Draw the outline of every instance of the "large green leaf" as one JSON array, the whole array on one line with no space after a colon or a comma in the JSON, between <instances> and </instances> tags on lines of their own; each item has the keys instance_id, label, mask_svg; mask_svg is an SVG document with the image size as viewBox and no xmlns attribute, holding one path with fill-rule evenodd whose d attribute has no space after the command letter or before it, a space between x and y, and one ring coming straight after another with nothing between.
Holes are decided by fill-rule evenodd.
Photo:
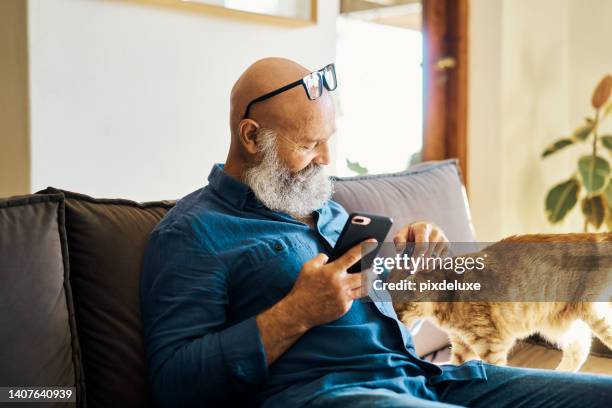
<instances>
[{"instance_id":1,"label":"large green leaf","mask_svg":"<svg viewBox=\"0 0 612 408\"><path fill-rule=\"evenodd\" d=\"M606 210L604 204L604 200L603 195L598 195L590 197L584 198L581 202L582 213L583 213L586 219L587 223L593 225L597 229L599 229L603 223L606 214Z\"/></svg>"},{"instance_id":2,"label":"large green leaf","mask_svg":"<svg viewBox=\"0 0 612 408\"><path fill-rule=\"evenodd\" d=\"M578 167L585 189L589 192L593 192L598 191L604 187L610 173L610 166L607 160L599 156L594 157L589 155L580 158L578 162Z\"/></svg>"},{"instance_id":3,"label":"large green leaf","mask_svg":"<svg viewBox=\"0 0 612 408\"><path fill-rule=\"evenodd\" d=\"M347 167L352 171L358 174L359 175L364 175L368 173L368 169L362 166L357 162L351 162L350 160L346 159Z\"/></svg>"},{"instance_id":4,"label":"large green leaf","mask_svg":"<svg viewBox=\"0 0 612 408\"><path fill-rule=\"evenodd\" d=\"M549 192L546 198L545 204L548 221L554 224L560 222L577 203L578 195L580 189L580 185L577 179L573 178L553 187Z\"/></svg>"},{"instance_id":5,"label":"large green leaf","mask_svg":"<svg viewBox=\"0 0 612 408\"><path fill-rule=\"evenodd\" d=\"M603 135L605 136L601 136L600 138L602 145L612 152L612 135Z\"/></svg>"},{"instance_id":6,"label":"large green leaf","mask_svg":"<svg viewBox=\"0 0 612 408\"><path fill-rule=\"evenodd\" d=\"M553 144L546 148L546 149L542 154L542 158L546 157L551 154L557 152L557 151L574 143L572 139L566 138L556 140Z\"/></svg>"},{"instance_id":7,"label":"large green leaf","mask_svg":"<svg viewBox=\"0 0 612 408\"><path fill-rule=\"evenodd\" d=\"M612 212L612 178L609 182L607 187L604 193L604 197L605 196L609 207L611 212Z\"/></svg>"},{"instance_id":8,"label":"large green leaf","mask_svg":"<svg viewBox=\"0 0 612 408\"><path fill-rule=\"evenodd\" d=\"M591 133L594 127L594 122L590 122L586 124L579 127L574 130L573 135L572 135L574 139L581 141L585 141Z\"/></svg>"}]
</instances>

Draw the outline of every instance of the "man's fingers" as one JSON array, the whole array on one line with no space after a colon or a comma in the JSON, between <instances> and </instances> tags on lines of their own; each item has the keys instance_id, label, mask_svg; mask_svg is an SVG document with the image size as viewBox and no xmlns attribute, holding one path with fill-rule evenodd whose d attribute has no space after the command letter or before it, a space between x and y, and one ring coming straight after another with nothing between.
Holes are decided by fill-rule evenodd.
<instances>
[{"instance_id":1,"label":"man's fingers","mask_svg":"<svg viewBox=\"0 0 612 408\"><path fill-rule=\"evenodd\" d=\"M439 257L445 257L448 252L450 244L446 241L440 241L435 244L435 247L433 252Z\"/></svg>"},{"instance_id":2,"label":"man's fingers","mask_svg":"<svg viewBox=\"0 0 612 408\"><path fill-rule=\"evenodd\" d=\"M429 247L429 243L428 242L420 241L422 242L417 242L416 241L415 246L412 257L417 257L426 255L427 252Z\"/></svg>"},{"instance_id":3,"label":"man's fingers","mask_svg":"<svg viewBox=\"0 0 612 408\"><path fill-rule=\"evenodd\" d=\"M352 290L356 288L360 288L363 284L363 280L365 277L362 272L358 273L355 273L347 274L346 279L348 287Z\"/></svg>"},{"instance_id":4,"label":"man's fingers","mask_svg":"<svg viewBox=\"0 0 612 408\"><path fill-rule=\"evenodd\" d=\"M406 244L408 238L408 234L410 229L410 225L408 225L399 230L394 237L393 240L396 247L396 251L398 252L403 251L405 250Z\"/></svg>"},{"instance_id":5,"label":"man's fingers","mask_svg":"<svg viewBox=\"0 0 612 408\"><path fill-rule=\"evenodd\" d=\"M428 236L428 231L424 228L419 228L414 231L414 239L415 245L414 256L418 256L426 254L429 247Z\"/></svg>"},{"instance_id":6,"label":"man's fingers","mask_svg":"<svg viewBox=\"0 0 612 408\"><path fill-rule=\"evenodd\" d=\"M375 239L369 239L356 245L350 249L344 254L334 262L338 264L343 270L346 270L356 263L361 260L362 256L367 254L377 247L373 244L377 242Z\"/></svg>"},{"instance_id":7,"label":"man's fingers","mask_svg":"<svg viewBox=\"0 0 612 408\"><path fill-rule=\"evenodd\" d=\"M447 242L444 251L444 256L447 257L453 257L454 255L453 251L452 246L451 244Z\"/></svg>"},{"instance_id":8,"label":"man's fingers","mask_svg":"<svg viewBox=\"0 0 612 408\"><path fill-rule=\"evenodd\" d=\"M350 291L350 295L353 300L354 300L367 296L367 291L363 290L360 286L360 288L353 289Z\"/></svg>"},{"instance_id":9,"label":"man's fingers","mask_svg":"<svg viewBox=\"0 0 612 408\"><path fill-rule=\"evenodd\" d=\"M397 253L402 252L405 250L407 241L406 238L398 235L396 235L393 240L395 245L396 251Z\"/></svg>"},{"instance_id":10,"label":"man's fingers","mask_svg":"<svg viewBox=\"0 0 612 408\"><path fill-rule=\"evenodd\" d=\"M312 262L313 266L322 266L326 264L328 260L329 259L327 255L323 253L319 253L318 255L313 258L312 258L310 262Z\"/></svg>"},{"instance_id":11,"label":"man's fingers","mask_svg":"<svg viewBox=\"0 0 612 408\"><path fill-rule=\"evenodd\" d=\"M441 237L434 231L427 237L428 245L427 249L425 253L425 257L435 257L439 255L439 254L436 250L438 241Z\"/></svg>"}]
</instances>

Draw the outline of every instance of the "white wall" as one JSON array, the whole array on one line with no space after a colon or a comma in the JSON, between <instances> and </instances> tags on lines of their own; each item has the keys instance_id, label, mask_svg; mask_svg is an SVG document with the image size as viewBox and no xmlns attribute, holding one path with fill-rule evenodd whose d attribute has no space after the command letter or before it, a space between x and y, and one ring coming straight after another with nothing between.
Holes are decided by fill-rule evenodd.
<instances>
[{"instance_id":1,"label":"white wall","mask_svg":"<svg viewBox=\"0 0 612 408\"><path fill-rule=\"evenodd\" d=\"M163 7L111 0L29 0L29 24L32 174L33 192L49 185L97 196L110 197L116 196L142 200L178 198L203 185L213 162L224 162L229 141L228 118L230 88L241 72L252 62L265 56L282 56L294 59L306 66L316 68L335 59L335 21L338 11L338 0L319 1L319 25L295 28L254 23Z\"/></svg>"},{"instance_id":2,"label":"white wall","mask_svg":"<svg viewBox=\"0 0 612 408\"><path fill-rule=\"evenodd\" d=\"M470 20L469 137L469 176L470 198L476 232L480 240L487 241L518 233L581 231L582 225L580 212L577 207L561 225L552 226L547 222L544 209L545 195L552 186L568 178L575 170L577 157L586 152L581 148L570 148L544 160L540 158L541 152L552 141L567 135L590 113L590 96L596 83L604 74L612 71L612 55L609 40L612 36L612 25L608 23L612 12L612 2L607 0L472 0Z\"/></svg>"},{"instance_id":3,"label":"white wall","mask_svg":"<svg viewBox=\"0 0 612 408\"><path fill-rule=\"evenodd\" d=\"M500 135L501 95L501 44L502 32L501 28L502 14L501 2L497 0L470 0L469 37L468 106L468 183L471 212L477 238L481 240L487 240L499 234L501 223L501 187L499 183L501 172L501 141Z\"/></svg>"},{"instance_id":4,"label":"white wall","mask_svg":"<svg viewBox=\"0 0 612 408\"><path fill-rule=\"evenodd\" d=\"M502 171L501 175L502 235L526 232L542 232L552 230L545 217L544 204L546 193L551 186L559 182L558 165L549 159L545 161L540 160L541 153L549 142L562 136L569 130L568 113L569 104L568 33L569 19L566 0L551 0L519 1L505 0L503 4L502 43L501 135L501 155Z\"/></svg>"},{"instance_id":5,"label":"white wall","mask_svg":"<svg viewBox=\"0 0 612 408\"><path fill-rule=\"evenodd\" d=\"M590 102L593 90L599 80L607 73L612 73L612 0L570 0L569 12L571 17L570 24L570 68L572 75L570 85L570 118L573 125L581 122L587 114L592 115L590 109ZM612 134L612 119L609 119L603 126L602 130Z\"/></svg>"}]
</instances>

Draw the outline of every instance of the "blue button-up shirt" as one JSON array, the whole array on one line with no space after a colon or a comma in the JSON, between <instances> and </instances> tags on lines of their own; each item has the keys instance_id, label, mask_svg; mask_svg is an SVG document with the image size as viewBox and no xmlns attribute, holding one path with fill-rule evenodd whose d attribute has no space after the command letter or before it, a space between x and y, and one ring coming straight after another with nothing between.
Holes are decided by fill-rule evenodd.
<instances>
[{"instance_id":1,"label":"blue button-up shirt","mask_svg":"<svg viewBox=\"0 0 612 408\"><path fill-rule=\"evenodd\" d=\"M382 387L434 400L436 396L431 385L441 381L487 378L481 362L472 362L459 366L438 366L417 358L409 331L398 319L390 303L358 300L342 318L310 329L268 368L255 316L282 299L291 289L304 263L319 253L330 253L348 216L340 204L330 200L313 214L317 227L312 228L284 213L271 211L258 201L249 187L225 173L222 165L216 164L210 173L208 185L182 198L152 232L143 262L140 291L145 344L154 399L165 405L196 406L209 405L238 398L254 404L297 406L323 393L350 386Z\"/></svg>"}]
</instances>

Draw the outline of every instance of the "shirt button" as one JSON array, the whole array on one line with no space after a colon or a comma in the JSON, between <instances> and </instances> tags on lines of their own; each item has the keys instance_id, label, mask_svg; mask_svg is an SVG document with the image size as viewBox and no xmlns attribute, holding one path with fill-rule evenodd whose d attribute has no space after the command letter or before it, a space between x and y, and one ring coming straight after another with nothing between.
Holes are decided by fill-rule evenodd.
<instances>
[{"instance_id":1,"label":"shirt button","mask_svg":"<svg viewBox=\"0 0 612 408\"><path fill-rule=\"evenodd\" d=\"M276 242L274 245L274 249L277 251L281 251L283 248L282 244L280 242Z\"/></svg>"}]
</instances>

